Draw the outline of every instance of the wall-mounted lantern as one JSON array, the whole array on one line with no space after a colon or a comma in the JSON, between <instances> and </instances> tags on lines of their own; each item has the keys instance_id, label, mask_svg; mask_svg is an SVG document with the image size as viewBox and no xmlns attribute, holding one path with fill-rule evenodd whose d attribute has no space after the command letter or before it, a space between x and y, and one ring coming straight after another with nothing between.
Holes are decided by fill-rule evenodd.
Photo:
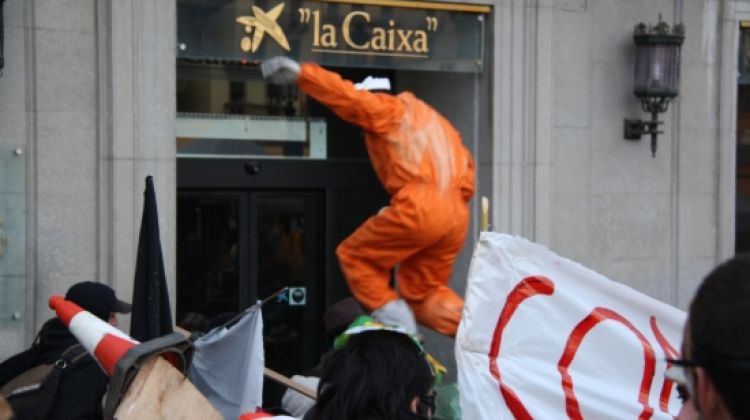
<instances>
[{"instance_id":1,"label":"wall-mounted lantern","mask_svg":"<svg viewBox=\"0 0 750 420\"><path fill-rule=\"evenodd\" d=\"M658 121L658 113L666 112L669 102L678 95L680 56L680 51L685 35L684 24L677 24L673 27L662 21L660 14L658 23L654 26L639 23L635 28L633 37L636 45L636 58L634 84L633 92L640 100L643 111L651 114L651 120L640 120L624 119L624 138L630 140L639 140L643 134L651 134L651 154L655 156L657 144L657 135L664 132L658 130L658 126L664 122Z\"/></svg>"}]
</instances>

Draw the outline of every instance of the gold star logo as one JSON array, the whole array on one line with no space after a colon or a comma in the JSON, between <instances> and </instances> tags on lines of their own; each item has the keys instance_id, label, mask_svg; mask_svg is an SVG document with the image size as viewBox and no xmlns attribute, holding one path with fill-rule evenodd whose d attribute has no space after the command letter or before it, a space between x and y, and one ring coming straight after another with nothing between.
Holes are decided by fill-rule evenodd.
<instances>
[{"instance_id":1,"label":"gold star logo","mask_svg":"<svg viewBox=\"0 0 750 420\"><path fill-rule=\"evenodd\" d=\"M245 52L256 52L262 41L266 32L283 48L288 51L291 49L283 31L276 21L284 8L284 2L266 12L254 5L251 8L254 16L241 16L236 18L236 22L244 26L247 34L254 32L252 40L248 37L243 37L241 41L241 49Z\"/></svg>"}]
</instances>

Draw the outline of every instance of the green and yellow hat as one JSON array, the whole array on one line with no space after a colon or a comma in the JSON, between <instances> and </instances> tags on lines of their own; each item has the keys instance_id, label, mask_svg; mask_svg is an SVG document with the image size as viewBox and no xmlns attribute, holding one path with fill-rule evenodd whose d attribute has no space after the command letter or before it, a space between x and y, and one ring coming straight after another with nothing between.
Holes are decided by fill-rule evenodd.
<instances>
[{"instance_id":1,"label":"green and yellow hat","mask_svg":"<svg viewBox=\"0 0 750 420\"><path fill-rule=\"evenodd\" d=\"M424 350L422 343L416 335L408 333L403 327L383 324L366 315L361 315L353 322L349 326L344 332L335 339L334 344L334 349L338 349L343 347L348 343L351 336L368 331L391 331L403 334L407 336L413 341L425 358L432 371L433 376L435 379L435 385L439 384L447 370L441 363Z\"/></svg>"}]
</instances>

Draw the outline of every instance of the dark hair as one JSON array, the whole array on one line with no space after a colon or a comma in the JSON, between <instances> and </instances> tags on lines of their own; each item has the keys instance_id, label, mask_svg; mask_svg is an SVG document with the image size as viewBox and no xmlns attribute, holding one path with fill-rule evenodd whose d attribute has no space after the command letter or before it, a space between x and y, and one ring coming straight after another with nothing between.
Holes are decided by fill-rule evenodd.
<instances>
[{"instance_id":1,"label":"dark hair","mask_svg":"<svg viewBox=\"0 0 750 420\"><path fill-rule=\"evenodd\" d=\"M353 335L344 347L335 351L325 364L318 390L318 399L315 406L313 420L410 420L427 418L411 412L410 406L415 397L427 397L433 385L433 374L424 354L419 348L407 335L391 331L368 331Z\"/></svg>"},{"instance_id":2,"label":"dark hair","mask_svg":"<svg viewBox=\"0 0 750 420\"><path fill-rule=\"evenodd\" d=\"M727 407L736 418L750 419L750 349L750 272L750 254L743 254L731 259L715 268L705 279L698 289L689 309L689 326L692 343L690 356L697 365L704 368Z\"/></svg>"},{"instance_id":3,"label":"dark hair","mask_svg":"<svg viewBox=\"0 0 750 420\"><path fill-rule=\"evenodd\" d=\"M209 320L203 315L199 313L195 312L188 312L178 323L177 325L182 328L188 331L192 332L196 331L201 332L207 332L209 328Z\"/></svg>"}]
</instances>

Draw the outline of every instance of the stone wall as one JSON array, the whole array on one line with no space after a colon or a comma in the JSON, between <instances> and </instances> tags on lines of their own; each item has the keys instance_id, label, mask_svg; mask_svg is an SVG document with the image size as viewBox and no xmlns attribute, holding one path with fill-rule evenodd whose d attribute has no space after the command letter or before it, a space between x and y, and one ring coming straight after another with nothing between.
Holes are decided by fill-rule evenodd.
<instances>
[{"instance_id":1,"label":"stone wall","mask_svg":"<svg viewBox=\"0 0 750 420\"><path fill-rule=\"evenodd\" d=\"M170 279L174 279L175 243L174 47L175 3L154 0L139 0L124 2L99 2L91 0L10 0L5 2L5 69L0 80L0 144L4 150L23 149L26 168L26 265L25 304L18 320L0 319L0 355L9 355L28 345L44 321L52 316L46 301L51 294L64 293L72 283L85 280L97 280L112 285L122 297L130 300L145 177L148 173L155 177L161 221L163 249Z\"/></svg>"}]
</instances>

